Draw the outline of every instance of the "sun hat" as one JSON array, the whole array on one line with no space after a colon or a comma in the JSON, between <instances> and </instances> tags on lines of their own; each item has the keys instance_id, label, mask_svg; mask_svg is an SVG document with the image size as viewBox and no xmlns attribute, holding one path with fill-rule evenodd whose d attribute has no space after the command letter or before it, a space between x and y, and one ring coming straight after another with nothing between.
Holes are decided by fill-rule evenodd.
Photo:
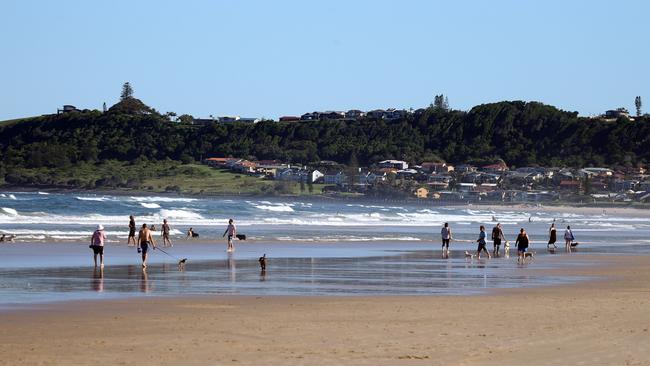
<instances>
[{"instance_id":1,"label":"sun hat","mask_svg":"<svg viewBox=\"0 0 650 366\"><path fill-rule=\"evenodd\" d=\"M104 226L100 224L98 225L97 226L97 230L104 230Z\"/></svg>"}]
</instances>

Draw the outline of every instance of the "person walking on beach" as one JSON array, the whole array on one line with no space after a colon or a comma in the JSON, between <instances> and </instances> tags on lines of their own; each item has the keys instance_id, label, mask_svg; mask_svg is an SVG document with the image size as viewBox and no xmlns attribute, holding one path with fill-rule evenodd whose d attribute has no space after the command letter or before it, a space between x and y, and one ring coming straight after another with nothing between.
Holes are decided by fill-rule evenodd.
<instances>
[{"instance_id":1,"label":"person walking on beach","mask_svg":"<svg viewBox=\"0 0 650 366\"><path fill-rule=\"evenodd\" d=\"M149 246L150 244L155 251L156 245L150 230L147 228L147 224L145 222L139 232L137 241L138 245L137 249L140 254L141 251L142 257L142 265L143 269L147 267L146 263L148 255Z\"/></svg>"},{"instance_id":2,"label":"person walking on beach","mask_svg":"<svg viewBox=\"0 0 650 366\"><path fill-rule=\"evenodd\" d=\"M441 228L442 248L442 254L443 258L448 258L449 252L449 247L450 241L452 237L452 233L448 223L445 223L442 229Z\"/></svg>"},{"instance_id":3,"label":"person walking on beach","mask_svg":"<svg viewBox=\"0 0 650 366\"><path fill-rule=\"evenodd\" d=\"M480 259L481 252L483 252L483 251L487 254L488 258L492 258L489 252L486 247L486 238L485 227L481 224L480 229L479 237L477 241L478 245L477 252L477 258Z\"/></svg>"},{"instance_id":4,"label":"person walking on beach","mask_svg":"<svg viewBox=\"0 0 650 366\"><path fill-rule=\"evenodd\" d=\"M163 246L166 246L173 247L173 246L169 237L170 231L170 227L167 221L167 219L164 219L161 228L161 234L163 241Z\"/></svg>"},{"instance_id":5,"label":"person walking on beach","mask_svg":"<svg viewBox=\"0 0 650 366\"><path fill-rule=\"evenodd\" d=\"M133 215L130 215L129 228L129 233L127 241L127 245L130 246L135 246L136 244L135 231L136 233L136 225L135 220Z\"/></svg>"},{"instance_id":6,"label":"person walking on beach","mask_svg":"<svg viewBox=\"0 0 650 366\"><path fill-rule=\"evenodd\" d=\"M517 258L518 263L523 263L525 259L525 254L529 246L529 240L530 242L528 235L525 230L521 227L519 235L517 236L516 243L518 254L518 260Z\"/></svg>"},{"instance_id":7,"label":"person walking on beach","mask_svg":"<svg viewBox=\"0 0 650 366\"><path fill-rule=\"evenodd\" d=\"M493 249L493 255L498 257L499 256L500 246L503 239L504 241L504 234L501 227L500 223L496 223L498 224L493 228L491 237L493 241L494 248Z\"/></svg>"},{"instance_id":8,"label":"person walking on beach","mask_svg":"<svg viewBox=\"0 0 650 366\"><path fill-rule=\"evenodd\" d=\"M547 246L548 249L552 249L553 250L557 248L556 244L557 237L556 228L554 223L552 223L550 228L549 229L549 240Z\"/></svg>"},{"instance_id":9,"label":"person walking on beach","mask_svg":"<svg viewBox=\"0 0 650 366\"><path fill-rule=\"evenodd\" d=\"M94 257L94 266L97 267L97 256L100 255L100 268L104 268L104 245L106 238L103 225L99 224L93 234L92 233L90 247L93 251Z\"/></svg>"},{"instance_id":10,"label":"person walking on beach","mask_svg":"<svg viewBox=\"0 0 650 366\"><path fill-rule=\"evenodd\" d=\"M570 252L571 250L571 244L575 239L575 238L569 225L567 228L565 231L564 235L565 243L565 247L566 251Z\"/></svg>"},{"instance_id":11,"label":"person walking on beach","mask_svg":"<svg viewBox=\"0 0 650 366\"><path fill-rule=\"evenodd\" d=\"M228 235L227 239L228 245L227 252L231 252L234 251L234 247L232 241L236 234L236 226L234 225L234 221L233 219L229 219L229 223L227 228L222 236L223 238L227 233Z\"/></svg>"}]
</instances>

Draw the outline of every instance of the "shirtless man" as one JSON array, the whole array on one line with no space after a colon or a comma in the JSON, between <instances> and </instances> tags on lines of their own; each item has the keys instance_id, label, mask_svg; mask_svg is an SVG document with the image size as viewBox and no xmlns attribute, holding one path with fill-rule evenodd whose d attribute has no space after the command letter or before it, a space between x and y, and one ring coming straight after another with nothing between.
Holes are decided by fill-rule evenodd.
<instances>
[{"instance_id":1,"label":"shirtless man","mask_svg":"<svg viewBox=\"0 0 650 366\"><path fill-rule=\"evenodd\" d=\"M147 224L145 222L139 232L138 237L138 246L137 248L139 253L142 252L142 265L143 269L147 267L146 262L148 255L147 255L150 243L155 251L156 246L150 230L147 228Z\"/></svg>"},{"instance_id":2,"label":"shirtless man","mask_svg":"<svg viewBox=\"0 0 650 366\"><path fill-rule=\"evenodd\" d=\"M173 246L169 237L170 230L170 226L165 218L161 227L161 235L163 239L163 246L166 246L173 247Z\"/></svg>"}]
</instances>

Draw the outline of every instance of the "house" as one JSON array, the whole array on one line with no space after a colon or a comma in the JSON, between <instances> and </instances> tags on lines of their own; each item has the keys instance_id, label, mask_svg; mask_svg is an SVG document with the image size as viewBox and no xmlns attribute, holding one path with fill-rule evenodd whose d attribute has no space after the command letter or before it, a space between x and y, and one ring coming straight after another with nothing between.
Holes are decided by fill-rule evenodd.
<instances>
[{"instance_id":1,"label":"house","mask_svg":"<svg viewBox=\"0 0 650 366\"><path fill-rule=\"evenodd\" d=\"M375 109L377 110L368 111L366 114L367 117L377 119L383 119L385 114L385 111L381 109Z\"/></svg>"},{"instance_id":2,"label":"house","mask_svg":"<svg viewBox=\"0 0 650 366\"><path fill-rule=\"evenodd\" d=\"M280 180L301 182L308 183L314 183L319 179L324 176L320 171L316 170L311 171L303 168L287 168L277 172L276 179Z\"/></svg>"},{"instance_id":3,"label":"house","mask_svg":"<svg viewBox=\"0 0 650 366\"><path fill-rule=\"evenodd\" d=\"M242 118L238 116L220 116L222 117L218 117L217 119L219 123L232 123L237 122Z\"/></svg>"},{"instance_id":4,"label":"house","mask_svg":"<svg viewBox=\"0 0 650 366\"><path fill-rule=\"evenodd\" d=\"M492 192L497 190L497 188L498 188L496 183L481 183L477 188L478 191L481 192Z\"/></svg>"},{"instance_id":5,"label":"house","mask_svg":"<svg viewBox=\"0 0 650 366\"><path fill-rule=\"evenodd\" d=\"M77 112L79 111L75 106L71 105L63 105L62 109L57 109L57 114L68 113L73 112Z\"/></svg>"},{"instance_id":6,"label":"house","mask_svg":"<svg viewBox=\"0 0 650 366\"><path fill-rule=\"evenodd\" d=\"M348 119L357 120L355 119L361 118L365 116L365 112L364 112L360 110L356 110L352 109L354 110L349 110L346 112L345 113L345 118Z\"/></svg>"},{"instance_id":7,"label":"house","mask_svg":"<svg viewBox=\"0 0 650 366\"><path fill-rule=\"evenodd\" d=\"M607 110L603 116L601 116L608 120L615 120L621 117L628 118L626 119L631 119L629 111L625 108L618 108L614 110Z\"/></svg>"},{"instance_id":8,"label":"house","mask_svg":"<svg viewBox=\"0 0 650 366\"><path fill-rule=\"evenodd\" d=\"M225 168L228 164L228 163L232 161L237 161L241 159L231 158L233 157L221 158L216 157L214 158L209 158L205 159L205 163L210 166L214 167Z\"/></svg>"},{"instance_id":9,"label":"house","mask_svg":"<svg viewBox=\"0 0 650 366\"><path fill-rule=\"evenodd\" d=\"M414 169L404 169L402 170L398 170L396 173L396 178L399 179L414 179L418 173L418 171Z\"/></svg>"},{"instance_id":10,"label":"house","mask_svg":"<svg viewBox=\"0 0 650 366\"><path fill-rule=\"evenodd\" d=\"M334 120L343 119L345 118L345 114L343 112L337 111L327 111L320 113L319 118L321 120Z\"/></svg>"},{"instance_id":11,"label":"house","mask_svg":"<svg viewBox=\"0 0 650 366\"><path fill-rule=\"evenodd\" d=\"M399 119L404 117L409 113L405 110L399 110L392 108L387 110L386 110L384 114L383 113L383 118L389 120Z\"/></svg>"},{"instance_id":12,"label":"house","mask_svg":"<svg viewBox=\"0 0 650 366\"><path fill-rule=\"evenodd\" d=\"M279 118L279 122L294 122L302 120L299 117L295 116L283 116Z\"/></svg>"},{"instance_id":13,"label":"house","mask_svg":"<svg viewBox=\"0 0 650 366\"><path fill-rule=\"evenodd\" d=\"M423 171L427 172L428 173L448 173L452 171L454 171L454 167L443 162L423 162L421 165Z\"/></svg>"},{"instance_id":14,"label":"house","mask_svg":"<svg viewBox=\"0 0 650 366\"><path fill-rule=\"evenodd\" d=\"M477 172L477 168L474 166L466 164L460 164L455 167L455 171L459 173Z\"/></svg>"},{"instance_id":15,"label":"house","mask_svg":"<svg viewBox=\"0 0 650 366\"><path fill-rule=\"evenodd\" d=\"M409 164L404 161L394 160L385 160L378 163L379 168L391 168L399 170L403 170L408 169L408 165Z\"/></svg>"},{"instance_id":16,"label":"house","mask_svg":"<svg viewBox=\"0 0 650 366\"><path fill-rule=\"evenodd\" d=\"M639 181L633 180L619 180L614 183L614 189L619 192L625 192L631 190L635 191L638 185L639 185Z\"/></svg>"},{"instance_id":17,"label":"house","mask_svg":"<svg viewBox=\"0 0 650 366\"><path fill-rule=\"evenodd\" d=\"M306 113L301 116L300 119L301 120L305 121L310 120L319 120L320 118L320 113L318 112L313 112L311 113Z\"/></svg>"},{"instance_id":18,"label":"house","mask_svg":"<svg viewBox=\"0 0 650 366\"><path fill-rule=\"evenodd\" d=\"M232 165L232 170L244 173L254 173L256 168L257 164L248 160L240 160L238 161Z\"/></svg>"},{"instance_id":19,"label":"house","mask_svg":"<svg viewBox=\"0 0 650 366\"><path fill-rule=\"evenodd\" d=\"M212 118L204 119L206 118L193 118L192 121L192 125L209 125L216 122L218 121Z\"/></svg>"},{"instance_id":20,"label":"house","mask_svg":"<svg viewBox=\"0 0 650 366\"><path fill-rule=\"evenodd\" d=\"M255 124L261 121L261 119L259 118L240 118L237 122L250 124Z\"/></svg>"},{"instance_id":21,"label":"house","mask_svg":"<svg viewBox=\"0 0 650 366\"><path fill-rule=\"evenodd\" d=\"M607 177L612 176L614 172L610 169L606 168L592 167L587 167L589 168L584 168L579 171L580 176L587 176L594 177L592 176Z\"/></svg>"},{"instance_id":22,"label":"house","mask_svg":"<svg viewBox=\"0 0 650 366\"><path fill-rule=\"evenodd\" d=\"M427 185L428 185L432 188L437 190L441 190L448 189L449 187L450 182L452 181L452 177L448 175L444 175L435 174L428 176L428 180Z\"/></svg>"},{"instance_id":23,"label":"house","mask_svg":"<svg viewBox=\"0 0 650 366\"><path fill-rule=\"evenodd\" d=\"M459 183L458 186L458 191L463 192L476 192L477 190L477 185L474 183Z\"/></svg>"},{"instance_id":24,"label":"house","mask_svg":"<svg viewBox=\"0 0 650 366\"><path fill-rule=\"evenodd\" d=\"M328 174L324 175L323 179L325 184L333 184L341 186L343 185L347 185L348 181L347 176L341 171L340 171L335 174Z\"/></svg>"},{"instance_id":25,"label":"house","mask_svg":"<svg viewBox=\"0 0 650 366\"><path fill-rule=\"evenodd\" d=\"M416 197L421 199L425 199L427 198L429 194L429 190L427 188L421 187L419 188L417 188L414 193Z\"/></svg>"},{"instance_id":26,"label":"house","mask_svg":"<svg viewBox=\"0 0 650 366\"><path fill-rule=\"evenodd\" d=\"M481 167L481 171L494 173L499 172L503 172L508 170L508 166L503 162L502 161L497 163L483 166Z\"/></svg>"},{"instance_id":27,"label":"house","mask_svg":"<svg viewBox=\"0 0 650 366\"><path fill-rule=\"evenodd\" d=\"M574 180L562 180L559 185L561 190L575 191L579 191L581 187L581 185L580 181Z\"/></svg>"}]
</instances>

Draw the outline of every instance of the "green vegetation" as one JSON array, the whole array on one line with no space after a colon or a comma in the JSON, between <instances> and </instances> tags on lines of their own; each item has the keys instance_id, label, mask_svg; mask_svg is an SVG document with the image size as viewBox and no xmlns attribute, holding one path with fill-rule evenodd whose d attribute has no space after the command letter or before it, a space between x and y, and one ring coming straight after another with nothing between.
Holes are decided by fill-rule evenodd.
<instances>
[{"instance_id":1,"label":"green vegetation","mask_svg":"<svg viewBox=\"0 0 650 366\"><path fill-rule=\"evenodd\" d=\"M444 96L439 96L437 105L402 119L389 121L367 118L356 121L339 120L284 123L265 121L253 125L239 124L196 126L169 121L173 113L162 115L131 96L132 91L126 90L125 98L105 112L83 111L24 119L17 123L0 123L0 181L15 185L43 185L88 188L108 187L165 190L212 193L309 193L309 187L266 181L257 178L216 171L194 163L207 157L230 156L252 159L272 159L301 164L330 160L353 166L367 166L384 159L402 159L413 163L442 159L452 163L469 162L479 164L504 159L510 166L633 166L650 163L650 120L646 117L637 118L635 122L622 118L615 122L578 117L576 112L568 112L535 102L503 102L478 106L467 112L447 110ZM311 187L311 192L318 193L321 187Z\"/></svg>"}]
</instances>

